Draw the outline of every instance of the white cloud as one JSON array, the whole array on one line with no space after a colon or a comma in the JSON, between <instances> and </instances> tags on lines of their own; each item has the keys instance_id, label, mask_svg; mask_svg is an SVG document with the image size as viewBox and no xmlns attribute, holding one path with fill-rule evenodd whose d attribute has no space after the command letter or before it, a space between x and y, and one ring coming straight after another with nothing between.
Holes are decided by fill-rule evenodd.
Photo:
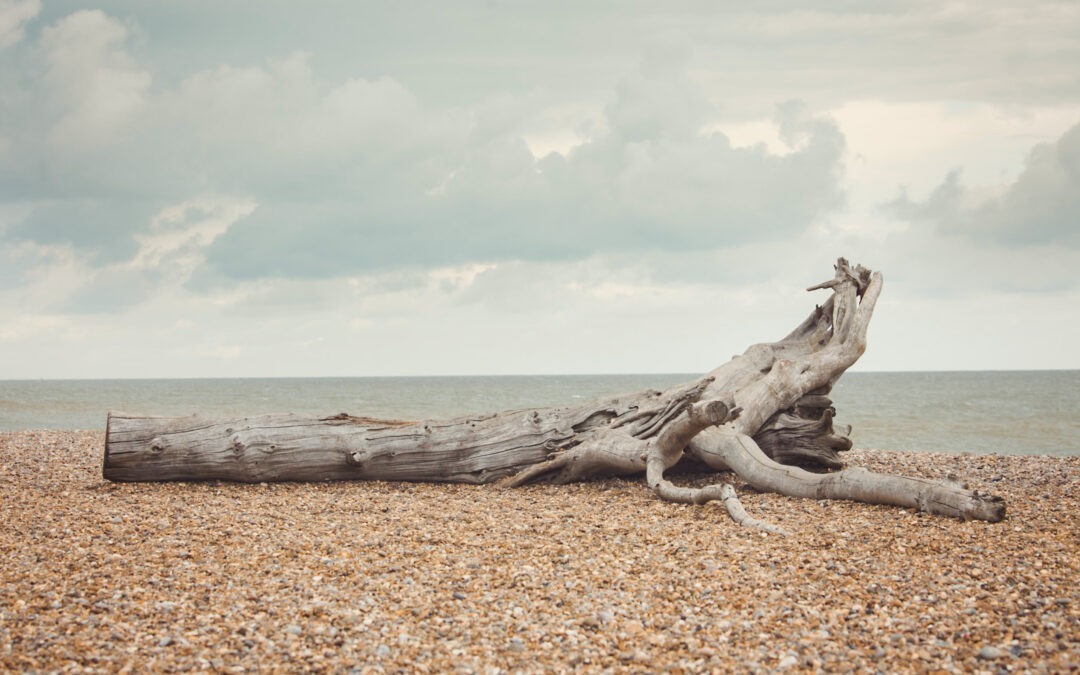
<instances>
[{"instance_id":1,"label":"white cloud","mask_svg":"<svg viewBox=\"0 0 1080 675\"><path fill-rule=\"evenodd\" d=\"M37 16L41 9L41 0L0 0L0 50L9 47L23 40L25 29L25 24Z\"/></svg>"},{"instance_id":2,"label":"white cloud","mask_svg":"<svg viewBox=\"0 0 1080 675\"><path fill-rule=\"evenodd\" d=\"M68 244L41 244L25 242L3 248L9 268L22 269L21 278L8 285L7 298L20 297L23 304L34 308L44 316L54 313L108 313L120 311L163 294L182 292L182 287L205 258L205 248L237 221L251 213L256 205L248 199L220 196L200 196L166 207L134 234L138 247L133 257L102 265Z\"/></svg>"},{"instance_id":3,"label":"white cloud","mask_svg":"<svg viewBox=\"0 0 1080 675\"><path fill-rule=\"evenodd\" d=\"M12 314L21 314L27 307L54 313L63 301L81 287L85 280L85 268L73 247L67 244L39 244L32 242L22 242L2 247L3 267L9 271L17 271L19 278L0 286L6 297L4 305Z\"/></svg>"},{"instance_id":4,"label":"white cloud","mask_svg":"<svg viewBox=\"0 0 1080 675\"><path fill-rule=\"evenodd\" d=\"M535 159L539 160L554 152L566 157L576 147L589 141L602 131L606 123L602 107L578 103L561 103L549 97L545 104L539 105L531 118L524 120L521 125L521 134Z\"/></svg>"},{"instance_id":5,"label":"white cloud","mask_svg":"<svg viewBox=\"0 0 1080 675\"><path fill-rule=\"evenodd\" d=\"M620 82L616 88L616 97L606 110L606 117L611 129L629 142L670 138L683 140L695 137L714 112L700 85L691 81L686 73L690 53L680 49L654 49L649 51L638 69Z\"/></svg>"},{"instance_id":6,"label":"white cloud","mask_svg":"<svg viewBox=\"0 0 1080 675\"><path fill-rule=\"evenodd\" d=\"M437 288L449 291L454 291L471 286L479 275L496 268L498 265L481 263L447 267L443 267L432 269L427 273L429 284Z\"/></svg>"},{"instance_id":7,"label":"white cloud","mask_svg":"<svg viewBox=\"0 0 1080 675\"><path fill-rule=\"evenodd\" d=\"M44 333L50 333L65 332L69 338L73 338L77 332L71 317L56 315L36 315L23 315L7 317L0 329L0 341L31 340Z\"/></svg>"},{"instance_id":8,"label":"white cloud","mask_svg":"<svg viewBox=\"0 0 1080 675\"><path fill-rule=\"evenodd\" d=\"M78 151L106 146L142 108L151 79L149 72L139 66L123 48L128 32L122 23L98 10L83 10L70 15L43 30L41 42L49 65L45 78L52 100L58 105L60 116L50 133L50 140L61 152Z\"/></svg>"},{"instance_id":9,"label":"white cloud","mask_svg":"<svg viewBox=\"0 0 1080 675\"><path fill-rule=\"evenodd\" d=\"M162 209L150 224L149 231L134 234L140 248L129 266L139 269L154 269L164 267L179 280L186 280L203 259L203 249L224 233L237 221L253 212L257 205L252 200L215 196L202 196Z\"/></svg>"}]
</instances>

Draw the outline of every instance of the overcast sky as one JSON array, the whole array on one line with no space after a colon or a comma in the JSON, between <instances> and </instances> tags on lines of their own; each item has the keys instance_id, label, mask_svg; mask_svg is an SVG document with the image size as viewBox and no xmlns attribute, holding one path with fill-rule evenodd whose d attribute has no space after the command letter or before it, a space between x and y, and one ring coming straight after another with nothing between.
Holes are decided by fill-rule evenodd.
<instances>
[{"instance_id":1,"label":"overcast sky","mask_svg":"<svg viewBox=\"0 0 1080 675\"><path fill-rule=\"evenodd\" d=\"M1080 2L822 2L818 3L672 2L67 2L0 0L0 379L43 378L702 372L757 342L781 338L827 295L803 290L828 278L839 255L883 272L886 280L860 370L1080 368Z\"/></svg>"}]
</instances>

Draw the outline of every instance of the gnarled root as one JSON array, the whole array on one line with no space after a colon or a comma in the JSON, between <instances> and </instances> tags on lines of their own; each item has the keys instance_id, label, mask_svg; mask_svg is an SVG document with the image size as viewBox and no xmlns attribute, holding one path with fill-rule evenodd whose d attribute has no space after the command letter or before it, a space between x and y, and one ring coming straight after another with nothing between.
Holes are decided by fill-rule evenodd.
<instances>
[{"instance_id":1,"label":"gnarled root","mask_svg":"<svg viewBox=\"0 0 1080 675\"><path fill-rule=\"evenodd\" d=\"M732 484L724 483L721 489L721 497L729 515L735 522L742 526L749 527L786 536L787 532L780 527L748 515L741 503Z\"/></svg>"},{"instance_id":2,"label":"gnarled root","mask_svg":"<svg viewBox=\"0 0 1080 675\"><path fill-rule=\"evenodd\" d=\"M677 419L652 443L647 456L646 477L649 487L663 500L698 505L721 499L733 521L741 525L779 534L786 534L781 528L749 516L743 508L731 484L716 484L698 488L677 487L664 477L664 471L678 462L690 440L704 429L729 421L738 416L740 408L731 408L719 400L689 406L686 416Z\"/></svg>"},{"instance_id":3,"label":"gnarled root","mask_svg":"<svg viewBox=\"0 0 1080 675\"><path fill-rule=\"evenodd\" d=\"M828 474L815 474L796 467L779 464L765 455L751 437L725 429L708 429L694 438L689 452L708 465L729 467L755 488L791 496L818 499L847 499L874 504L885 504L918 509L925 512L972 520L999 522L1005 518L1005 504L1001 498L967 490L952 481L938 481L876 473L858 467Z\"/></svg>"},{"instance_id":4,"label":"gnarled root","mask_svg":"<svg viewBox=\"0 0 1080 675\"><path fill-rule=\"evenodd\" d=\"M731 519L739 525L783 535L788 534L782 528L767 522L750 516L743 507L733 486L728 483L713 484L698 488L678 487L663 477L659 462L650 463L647 478L648 484L661 499L672 502L699 505L718 500L722 501Z\"/></svg>"}]
</instances>

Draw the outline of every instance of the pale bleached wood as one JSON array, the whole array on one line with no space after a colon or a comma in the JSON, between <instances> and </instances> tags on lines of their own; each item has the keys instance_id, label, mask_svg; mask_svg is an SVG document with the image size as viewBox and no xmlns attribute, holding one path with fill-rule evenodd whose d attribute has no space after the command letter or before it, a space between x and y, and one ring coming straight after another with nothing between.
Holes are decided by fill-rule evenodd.
<instances>
[{"instance_id":1,"label":"pale bleached wood","mask_svg":"<svg viewBox=\"0 0 1080 675\"><path fill-rule=\"evenodd\" d=\"M882 276L839 259L832 279L809 290L829 290L830 297L781 341L755 345L710 372L704 379L662 391L644 391L570 407L512 411L447 420L391 422L341 415L319 418L280 414L228 420L203 417L163 418L110 413L102 474L110 480L136 481L213 479L255 482L285 480L393 480L491 483L517 486L539 481L563 483L595 477L646 473L647 484L663 499L698 504L721 499L736 522L773 531L781 529L746 515L729 483L691 489L675 486L664 473L690 466L732 471L758 489L817 499L837 498L918 508L932 513L993 521L1004 518L1004 502L949 483L877 474L856 468L830 473L809 472L792 464L828 471L843 466L839 454L852 446L846 434L833 429L829 390L866 349L867 329L883 284Z\"/></svg>"}]
</instances>

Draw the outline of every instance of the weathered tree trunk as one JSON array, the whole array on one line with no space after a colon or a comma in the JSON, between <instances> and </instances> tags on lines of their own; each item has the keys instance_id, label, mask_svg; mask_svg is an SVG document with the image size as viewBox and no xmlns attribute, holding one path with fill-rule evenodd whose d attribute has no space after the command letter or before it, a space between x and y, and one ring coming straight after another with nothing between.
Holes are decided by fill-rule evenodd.
<instances>
[{"instance_id":1,"label":"weathered tree trunk","mask_svg":"<svg viewBox=\"0 0 1080 675\"><path fill-rule=\"evenodd\" d=\"M109 414L103 472L107 480L136 481L217 479L255 482L285 480L393 480L486 483L500 480L510 487L538 481L564 483L595 477L645 473L648 484L662 499L697 504L720 498L737 521L750 526L779 530L745 515L730 484L693 489L677 487L664 477L669 470L686 467L733 471L755 488L793 496L890 504L968 519L1001 521L1005 511L1002 499L972 492L952 483L880 474L843 466L839 453L852 447L847 435L832 428L833 408L828 395L836 380L865 352L867 327L882 286L882 276L839 259L833 279L809 290L830 289L832 295L789 335L776 343L754 345L696 382L664 391L646 391L571 407L513 411L441 421L391 422L343 415L315 419L282 413L227 421L202 417L162 418Z\"/></svg>"}]
</instances>

